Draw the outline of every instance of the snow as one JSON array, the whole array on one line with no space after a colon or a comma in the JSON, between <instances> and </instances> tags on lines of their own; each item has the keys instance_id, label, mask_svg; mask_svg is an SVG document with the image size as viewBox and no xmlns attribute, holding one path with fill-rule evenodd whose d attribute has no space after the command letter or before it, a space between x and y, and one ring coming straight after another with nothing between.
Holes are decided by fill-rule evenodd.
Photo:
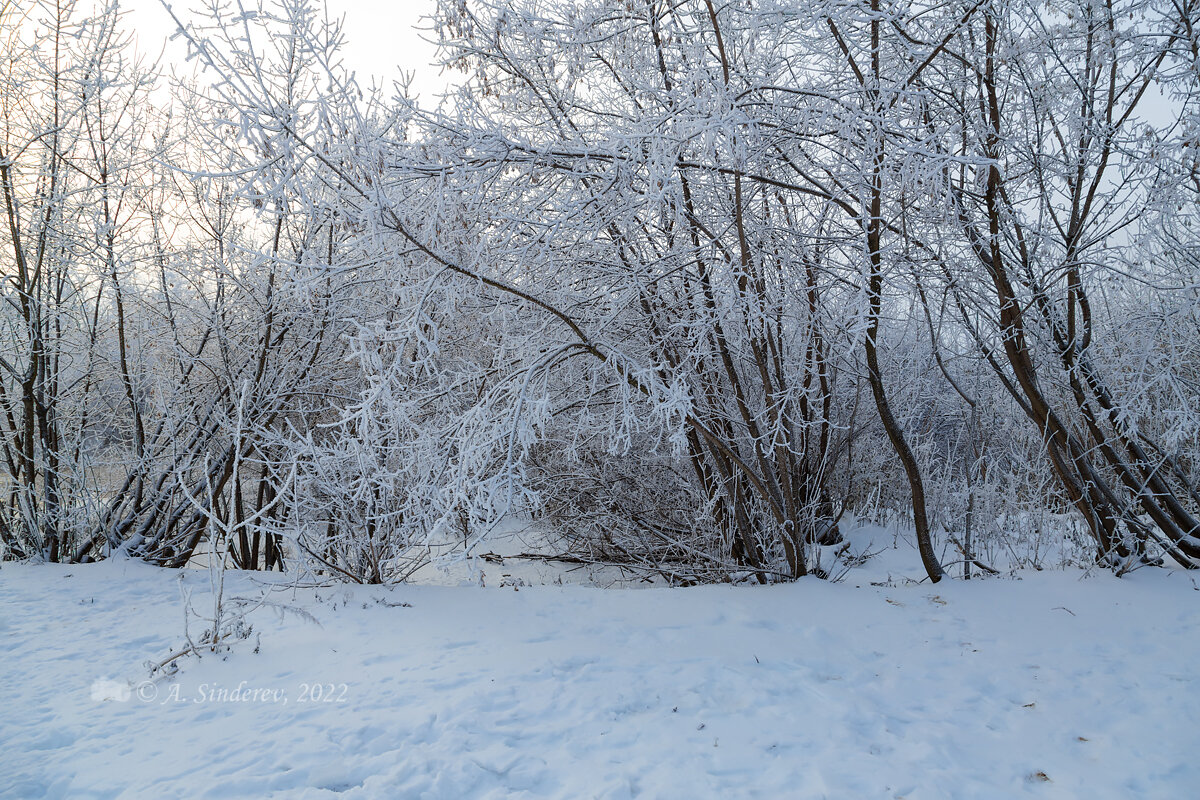
<instances>
[{"instance_id":1,"label":"snow","mask_svg":"<svg viewBox=\"0 0 1200 800\"><path fill-rule=\"evenodd\" d=\"M499 798L503 797L802 798L1174 798L1193 796L1200 779L1200 696L1195 666L1200 660L1200 593L1187 573L1145 568L1123 578L1072 571L1029 572L1010 578L919 584L885 577L920 570L914 553L903 548L883 553L836 584L810 578L787 585L625 589L554 584L543 566L535 575L551 585L498 586L508 564L485 562L483 588L477 575L459 585L275 587L271 599L315 617L259 609L250 618L254 631L225 654L184 658L174 678L149 684L145 662L162 658L183 642L181 583L202 611L209 585L207 571L170 572L125 559L84 566L4 565L0 570L0 798ZM254 596L270 587L261 576L230 572L225 594Z\"/></svg>"}]
</instances>

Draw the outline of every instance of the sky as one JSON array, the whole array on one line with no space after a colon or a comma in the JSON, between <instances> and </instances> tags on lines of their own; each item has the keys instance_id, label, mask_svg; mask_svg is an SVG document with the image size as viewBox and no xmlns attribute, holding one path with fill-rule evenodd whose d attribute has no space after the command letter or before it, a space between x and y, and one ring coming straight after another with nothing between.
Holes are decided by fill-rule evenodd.
<instances>
[{"instance_id":1,"label":"sky","mask_svg":"<svg viewBox=\"0 0 1200 800\"><path fill-rule=\"evenodd\" d=\"M348 46L345 55L347 65L357 72L362 85L370 85L372 77L389 83L399 76L401 70L414 73L413 90L425 104L433 104L448 80L430 62L434 57L435 47L421 38L431 34L417 30L422 24L422 17L432 13L437 0L325 0L332 17L343 17ZM127 22L135 31L139 50L147 54L157 54L175 27L161 0L121 0L121 8L129 11ZM169 63L182 63L185 53L183 45L179 41L167 43L164 58ZM192 0L168 0L182 18L196 3ZM247 6L254 5L255 0L243 0Z\"/></svg>"}]
</instances>

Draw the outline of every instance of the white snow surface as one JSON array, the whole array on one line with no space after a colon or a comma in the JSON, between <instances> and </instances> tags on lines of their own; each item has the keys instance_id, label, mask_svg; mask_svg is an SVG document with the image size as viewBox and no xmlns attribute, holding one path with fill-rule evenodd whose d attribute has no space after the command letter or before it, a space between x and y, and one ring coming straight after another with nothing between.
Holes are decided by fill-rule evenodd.
<instances>
[{"instance_id":1,"label":"white snow surface","mask_svg":"<svg viewBox=\"0 0 1200 800\"><path fill-rule=\"evenodd\" d=\"M1191 575L1147 568L1122 578L1071 571L1028 572L1012 578L917 584L917 555L905 547L883 553L836 584L811 578L785 585L626 589L557 584L545 565L514 581L552 584L515 587L506 563L483 562L484 587L474 573L457 585L275 587L270 599L315 617L260 609L250 617L254 631L227 653L184 658L174 678L147 683L147 667L184 643L181 582L202 611L210 591L207 571L170 572L125 559L84 566L2 565L0 580L0 798L1001 798L1183 798L1200 796L1200 593ZM225 595L257 596L271 587L262 576L230 572Z\"/></svg>"}]
</instances>

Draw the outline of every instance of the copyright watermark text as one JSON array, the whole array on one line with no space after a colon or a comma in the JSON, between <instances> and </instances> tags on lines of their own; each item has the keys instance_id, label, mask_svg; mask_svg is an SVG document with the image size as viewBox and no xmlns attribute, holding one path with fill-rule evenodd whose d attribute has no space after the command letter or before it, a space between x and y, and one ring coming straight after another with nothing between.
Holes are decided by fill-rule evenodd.
<instances>
[{"instance_id":1,"label":"copyright watermark text","mask_svg":"<svg viewBox=\"0 0 1200 800\"><path fill-rule=\"evenodd\" d=\"M147 680L135 684L101 677L92 683L90 690L91 699L96 702L126 702L135 701L147 704L173 705L194 704L237 704L270 705L336 703L348 702L350 687L345 683L299 682L293 685L255 685L247 681L242 681L235 685L225 685L217 683L201 683L190 689L179 683L163 683Z\"/></svg>"}]
</instances>

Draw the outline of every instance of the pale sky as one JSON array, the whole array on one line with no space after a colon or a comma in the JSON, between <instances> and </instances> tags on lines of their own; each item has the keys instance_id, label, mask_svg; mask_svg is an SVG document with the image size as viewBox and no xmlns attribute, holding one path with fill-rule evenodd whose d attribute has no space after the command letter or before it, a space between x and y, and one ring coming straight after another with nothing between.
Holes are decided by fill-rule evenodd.
<instances>
[{"instance_id":1,"label":"pale sky","mask_svg":"<svg viewBox=\"0 0 1200 800\"><path fill-rule=\"evenodd\" d=\"M372 77L389 83L403 71L414 73L413 88L425 105L434 105L437 95L447 84L447 77L439 74L438 68L429 66L435 51L433 46L421 38L431 34L416 30L423 16L432 13L437 0L325 0L331 17L343 16L348 45L344 55L346 64L357 72L361 84L370 86ZM140 52L156 55L162 47L162 43L174 30L174 24L159 0L120 0L122 9L128 10L127 24L135 31ZM165 60L168 64L181 62L186 54L183 45L177 41L166 44ZM182 18L187 18L186 11L195 4L190 0L167 0ZM254 4L256 0L243 0L248 8Z\"/></svg>"}]
</instances>

